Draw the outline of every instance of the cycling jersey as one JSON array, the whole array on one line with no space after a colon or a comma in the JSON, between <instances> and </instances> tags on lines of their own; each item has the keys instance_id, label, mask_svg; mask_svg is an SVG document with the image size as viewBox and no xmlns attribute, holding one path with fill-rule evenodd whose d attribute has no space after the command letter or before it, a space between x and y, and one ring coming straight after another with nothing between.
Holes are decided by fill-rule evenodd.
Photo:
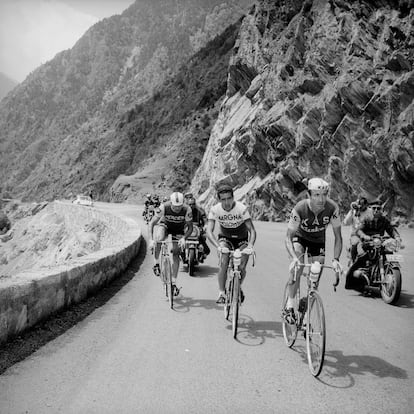
<instances>
[{"instance_id":1,"label":"cycling jersey","mask_svg":"<svg viewBox=\"0 0 414 414\"><path fill-rule=\"evenodd\" d=\"M202 208L197 205L196 205L191 206L191 207L193 219L193 223L197 224L199 227L203 227L205 223L206 219L206 214L203 208Z\"/></svg>"},{"instance_id":2,"label":"cycling jersey","mask_svg":"<svg viewBox=\"0 0 414 414\"><path fill-rule=\"evenodd\" d=\"M184 234L184 230L186 222L192 221L192 215L191 208L186 205L181 206L178 212L173 211L170 201L160 205L155 214L160 217L160 224L164 225L167 229L168 233L175 235L180 234Z\"/></svg>"},{"instance_id":3,"label":"cycling jersey","mask_svg":"<svg viewBox=\"0 0 414 414\"><path fill-rule=\"evenodd\" d=\"M231 210L229 211L224 210L221 203L214 205L210 210L208 217L209 220L214 220L218 222L220 226L219 234L219 238L223 237L230 239L248 240L248 229L245 223L245 221L251 218L246 206L240 202L235 201Z\"/></svg>"},{"instance_id":4,"label":"cycling jersey","mask_svg":"<svg viewBox=\"0 0 414 414\"><path fill-rule=\"evenodd\" d=\"M339 215L339 209L336 203L330 199L327 200L323 210L316 214L310 209L310 201L307 199L301 201L293 208L288 225L288 228L295 231L295 236L317 244L325 243L327 225L331 223L333 227L340 227L341 223Z\"/></svg>"}]
</instances>

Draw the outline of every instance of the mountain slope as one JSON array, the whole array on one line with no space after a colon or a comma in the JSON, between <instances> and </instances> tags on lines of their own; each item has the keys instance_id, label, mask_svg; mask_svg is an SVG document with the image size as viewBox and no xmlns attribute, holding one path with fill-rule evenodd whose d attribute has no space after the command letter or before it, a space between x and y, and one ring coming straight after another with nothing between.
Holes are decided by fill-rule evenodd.
<instances>
[{"instance_id":1,"label":"mountain slope","mask_svg":"<svg viewBox=\"0 0 414 414\"><path fill-rule=\"evenodd\" d=\"M322 176L332 183L332 195L345 210L360 193L371 199L380 196L390 211L404 218L414 218L414 73L413 69L414 57L414 9L405 1L282 1L277 3L261 0L243 22L230 67L226 101L222 105L218 120L214 127L203 161L194 178L193 188L207 206L214 200L214 184L221 180L230 181L237 189L237 196L246 200L252 207L254 217L269 220L284 220L296 198L302 179L313 176Z\"/></svg>"},{"instance_id":2,"label":"mountain slope","mask_svg":"<svg viewBox=\"0 0 414 414\"><path fill-rule=\"evenodd\" d=\"M0 72L0 100L2 100L12 89L18 85L18 82L15 81L11 79L6 75Z\"/></svg>"},{"instance_id":3,"label":"mountain slope","mask_svg":"<svg viewBox=\"0 0 414 414\"><path fill-rule=\"evenodd\" d=\"M104 197L108 197L109 187L121 173L131 172L131 164L139 159L133 153L140 150L133 145L140 137L122 136L118 139L117 124L124 113L151 98L154 90L174 75L187 59L230 24L238 19L243 12L243 7L250 1L190 0L138 0L123 13L104 20L91 27L72 49L62 52L49 62L40 67L0 103L0 173L4 178L3 187L14 196L29 199L53 198L90 187Z\"/></svg>"}]
</instances>

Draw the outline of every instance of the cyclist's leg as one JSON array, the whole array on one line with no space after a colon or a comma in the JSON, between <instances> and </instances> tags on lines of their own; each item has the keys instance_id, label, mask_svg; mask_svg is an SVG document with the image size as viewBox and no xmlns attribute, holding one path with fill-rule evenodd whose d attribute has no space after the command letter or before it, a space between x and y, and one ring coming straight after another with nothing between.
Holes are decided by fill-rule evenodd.
<instances>
[{"instance_id":1,"label":"cyclist's leg","mask_svg":"<svg viewBox=\"0 0 414 414\"><path fill-rule=\"evenodd\" d=\"M172 237L173 242L172 255L172 275L173 283L175 284L178 275L179 265L179 261L180 249L178 245L178 240L183 236L173 234Z\"/></svg>"},{"instance_id":2,"label":"cyclist's leg","mask_svg":"<svg viewBox=\"0 0 414 414\"><path fill-rule=\"evenodd\" d=\"M154 239L155 243L154 250L154 263L153 270L156 276L159 276L160 272L160 260L159 256L160 256L161 245L159 242L164 241L167 235L166 233L166 229L164 225L161 224L154 227Z\"/></svg>"},{"instance_id":3,"label":"cyclist's leg","mask_svg":"<svg viewBox=\"0 0 414 414\"><path fill-rule=\"evenodd\" d=\"M218 278L219 292L224 295L225 288L227 276L227 271L229 260L229 254L222 254L221 258L220 267L218 274ZM232 250L233 248L232 244L227 239L223 238L219 238L219 246L222 247L226 247Z\"/></svg>"},{"instance_id":4,"label":"cyclist's leg","mask_svg":"<svg viewBox=\"0 0 414 414\"><path fill-rule=\"evenodd\" d=\"M246 267L248 262L249 256L245 254L243 256L242 254L241 262L239 267L241 275L241 283L243 282L246 275ZM240 249L241 251L245 249L248 245L248 241L246 240L242 240L238 242L236 247Z\"/></svg>"},{"instance_id":5,"label":"cyclist's leg","mask_svg":"<svg viewBox=\"0 0 414 414\"><path fill-rule=\"evenodd\" d=\"M300 278L304 269L301 266L296 272L296 279L294 281L295 269L291 269L289 277L288 286L288 293L287 306L286 304L287 309L294 308L294 303L295 303L294 299L300 282ZM301 263L304 263L305 246L298 240L293 242L293 245L295 252Z\"/></svg>"}]
</instances>

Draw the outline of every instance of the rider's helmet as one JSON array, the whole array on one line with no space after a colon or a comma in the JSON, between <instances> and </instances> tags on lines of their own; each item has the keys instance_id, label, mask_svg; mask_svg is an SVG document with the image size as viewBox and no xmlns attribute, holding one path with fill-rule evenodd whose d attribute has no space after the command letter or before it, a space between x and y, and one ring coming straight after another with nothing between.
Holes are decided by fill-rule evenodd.
<instances>
[{"instance_id":1,"label":"rider's helmet","mask_svg":"<svg viewBox=\"0 0 414 414\"><path fill-rule=\"evenodd\" d=\"M382 210L383 206L381 200L377 199L378 200L375 200L370 203L370 207L372 210L374 214L374 216L378 216L382 215Z\"/></svg>"},{"instance_id":2,"label":"rider's helmet","mask_svg":"<svg viewBox=\"0 0 414 414\"><path fill-rule=\"evenodd\" d=\"M170 199L171 205L176 207L181 206L184 204L184 197L182 193L178 192L175 192L171 194Z\"/></svg>"},{"instance_id":3,"label":"rider's helmet","mask_svg":"<svg viewBox=\"0 0 414 414\"><path fill-rule=\"evenodd\" d=\"M149 200L151 197L151 195L152 194L148 193L144 196Z\"/></svg>"},{"instance_id":4,"label":"rider's helmet","mask_svg":"<svg viewBox=\"0 0 414 414\"><path fill-rule=\"evenodd\" d=\"M230 184L224 183L220 183L216 185L216 189L217 197L220 198L220 194L230 192L233 197L233 188Z\"/></svg>"},{"instance_id":5,"label":"rider's helmet","mask_svg":"<svg viewBox=\"0 0 414 414\"><path fill-rule=\"evenodd\" d=\"M329 183L324 180L316 177L314 178L309 179L307 185L308 191L326 191L326 194L329 190Z\"/></svg>"}]
</instances>

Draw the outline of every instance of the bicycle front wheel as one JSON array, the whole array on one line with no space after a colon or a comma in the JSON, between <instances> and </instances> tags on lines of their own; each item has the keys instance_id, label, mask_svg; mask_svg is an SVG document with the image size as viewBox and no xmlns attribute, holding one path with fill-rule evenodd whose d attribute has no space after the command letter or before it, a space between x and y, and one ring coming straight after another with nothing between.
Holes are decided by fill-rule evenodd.
<instances>
[{"instance_id":1,"label":"bicycle front wheel","mask_svg":"<svg viewBox=\"0 0 414 414\"><path fill-rule=\"evenodd\" d=\"M225 298L224 311L224 315L226 320L229 320L231 306L232 302L233 288L233 283L232 279L230 279L228 284L227 285L226 293ZM232 276L228 275L228 278L232 278L230 277Z\"/></svg>"},{"instance_id":2,"label":"bicycle front wheel","mask_svg":"<svg viewBox=\"0 0 414 414\"><path fill-rule=\"evenodd\" d=\"M238 276L236 275L233 280L233 285L232 306L232 326L233 338L236 339L238 327L239 303L240 305L240 280Z\"/></svg>"},{"instance_id":3,"label":"bicycle front wheel","mask_svg":"<svg viewBox=\"0 0 414 414\"><path fill-rule=\"evenodd\" d=\"M164 261L163 265L164 271L164 282L166 287L166 291L170 306L171 309L173 309L174 293L173 285L172 280L172 273L171 264L168 258L167 257Z\"/></svg>"},{"instance_id":4,"label":"bicycle front wheel","mask_svg":"<svg viewBox=\"0 0 414 414\"><path fill-rule=\"evenodd\" d=\"M325 318L323 304L320 295L316 292L311 292L308 297L307 319L306 328L306 341L308 362L309 368L313 376L319 376L323 366L325 353L326 333Z\"/></svg>"},{"instance_id":5,"label":"bicycle front wheel","mask_svg":"<svg viewBox=\"0 0 414 414\"><path fill-rule=\"evenodd\" d=\"M288 347L292 347L296 341L298 329L297 323L291 324L290 324L285 320L283 316L282 317L282 326L283 334L285 342ZM286 310L287 305L289 284L289 283L287 283L285 287L284 296L282 307L282 314L284 310Z\"/></svg>"}]
</instances>

